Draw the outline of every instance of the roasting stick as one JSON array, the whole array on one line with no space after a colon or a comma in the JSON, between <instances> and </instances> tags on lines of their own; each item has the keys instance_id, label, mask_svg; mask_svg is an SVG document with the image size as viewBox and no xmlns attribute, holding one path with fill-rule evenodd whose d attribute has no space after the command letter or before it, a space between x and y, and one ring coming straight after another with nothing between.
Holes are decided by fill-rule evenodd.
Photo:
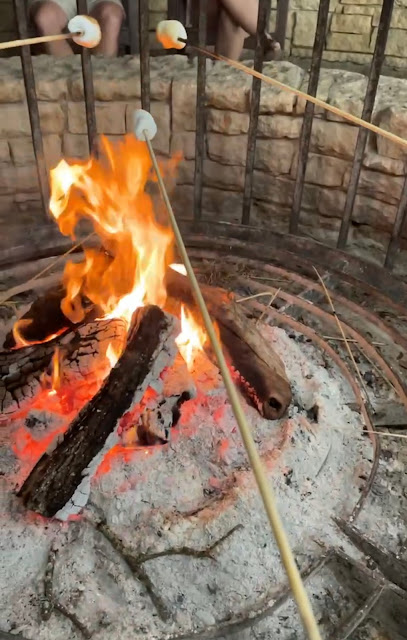
<instances>
[{"instance_id":1,"label":"roasting stick","mask_svg":"<svg viewBox=\"0 0 407 640\"><path fill-rule=\"evenodd\" d=\"M158 23L156 32L157 38L165 48L173 48L180 49L184 48L186 44L192 49L213 59L225 62L238 70L257 78L270 85L291 93L312 103L356 125L361 126L395 143L407 148L407 140L393 133L351 114L320 99L283 83L262 73L250 68L243 64L220 54L215 53L187 42L187 35L184 26L180 22L173 20L168 20Z\"/></svg>"},{"instance_id":2,"label":"roasting stick","mask_svg":"<svg viewBox=\"0 0 407 640\"><path fill-rule=\"evenodd\" d=\"M157 130L153 117L147 111L139 110L135 112L134 125L135 136L146 142L157 178L161 194L165 204L181 258L186 269L194 294L195 299L199 307L207 333L213 348L219 367L240 432L265 508L288 577L292 592L297 603L302 620L310 640L321 640L316 620L312 610L311 605L278 512L273 492L257 449L237 391L232 379L219 341L186 250L166 189L151 142Z\"/></svg>"},{"instance_id":3,"label":"roasting stick","mask_svg":"<svg viewBox=\"0 0 407 640\"><path fill-rule=\"evenodd\" d=\"M0 50L42 43L61 41L72 39L75 43L87 48L93 48L97 46L101 39L101 32L98 22L93 18L89 16L83 16L77 15L68 22L68 27L69 33L28 38L9 41L0 43Z\"/></svg>"}]
</instances>

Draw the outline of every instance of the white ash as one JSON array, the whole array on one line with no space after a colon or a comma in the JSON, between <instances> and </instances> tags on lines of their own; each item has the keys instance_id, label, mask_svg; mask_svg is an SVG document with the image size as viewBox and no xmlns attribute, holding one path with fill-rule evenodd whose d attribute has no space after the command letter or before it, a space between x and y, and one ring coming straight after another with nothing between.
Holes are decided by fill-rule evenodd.
<instances>
[{"instance_id":1,"label":"white ash","mask_svg":"<svg viewBox=\"0 0 407 640\"><path fill-rule=\"evenodd\" d=\"M80 520L62 523L31 517L11 495L7 482L3 493L0 574L0 630L22 634L30 640L65 640L82 637L80 631L64 616L55 612L48 621L41 621L39 610L43 577L50 543L59 546L54 577L54 595L97 640L164 638L222 624L227 620L259 607L259 602L273 601L272 595L287 582L228 400L217 370L201 355L192 374L199 393L181 407L181 418L169 445L136 451L130 461L118 456L108 473L95 477L91 485L89 508ZM265 421L253 407L245 407L277 497L279 509L300 567L321 554L321 546L343 546L343 538L332 521L335 516L348 516L359 498L360 490L371 467L372 446L364 434L361 416L352 409L354 398L351 390L336 367L326 367L320 353L309 343L298 344L281 329L264 327L264 334L281 357L292 385L294 400L287 417L277 422ZM243 525L214 551L215 560L178 555L149 560L143 567L172 617L163 623L144 586L135 577L124 560L89 519L103 518L109 527L135 555L185 546L203 550L237 525ZM262 621L262 633L283 639L304 637L296 617L287 631L276 616Z\"/></svg>"}]
</instances>

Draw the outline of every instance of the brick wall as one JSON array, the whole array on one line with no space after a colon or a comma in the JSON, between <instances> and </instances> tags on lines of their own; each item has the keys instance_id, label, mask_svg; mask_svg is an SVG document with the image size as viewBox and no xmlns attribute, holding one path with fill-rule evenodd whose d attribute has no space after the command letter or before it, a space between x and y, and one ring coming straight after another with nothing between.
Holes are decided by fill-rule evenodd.
<instances>
[{"instance_id":1,"label":"brick wall","mask_svg":"<svg viewBox=\"0 0 407 640\"><path fill-rule=\"evenodd\" d=\"M207 79L207 134L204 173L203 216L238 223L241 214L248 125L251 78L219 63L209 72ZM262 90L254 180L252 223L287 232L294 187L299 139L305 102L264 84ZM340 224L358 129L317 109L313 128L301 216L301 232L324 242L334 244ZM39 192L19 57L0 61L0 226L12 218L26 225L34 220L39 210ZM171 195L176 212L184 216L191 216L194 178L196 68L183 56L168 56L151 60L152 96L152 112L158 124L158 134L154 142L157 152L165 156L181 150L185 158L179 168L176 189ZM88 153L81 69L78 57L54 61L50 66L48 56L39 56L34 63L47 166L51 169L62 156L85 157ZM405 152L381 138L371 134L363 164L350 238L353 248L371 257L379 254L386 247L405 176ZM131 129L131 114L140 104L139 58L126 57L113 60L94 59L94 76L98 131L115 140ZM367 79L364 75L343 71L322 69L318 94L320 98L357 115L361 114ZM407 80L382 77L375 112L375 122L403 137L407 137ZM305 89L308 81L306 72L289 62L266 63L265 72L294 87Z\"/></svg>"}]
</instances>

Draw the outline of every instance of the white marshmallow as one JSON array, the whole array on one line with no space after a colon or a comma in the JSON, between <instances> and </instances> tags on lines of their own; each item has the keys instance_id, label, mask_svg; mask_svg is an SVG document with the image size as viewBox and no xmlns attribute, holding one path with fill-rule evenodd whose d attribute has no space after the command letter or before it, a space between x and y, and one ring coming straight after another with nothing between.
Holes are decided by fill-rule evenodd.
<instances>
[{"instance_id":1,"label":"white marshmallow","mask_svg":"<svg viewBox=\"0 0 407 640\"><path fill-rule=\"evenodd\" d=\"M133 131L135 136L138 140L145 141L147 137L150 141L154 138L157 132L157 126L153 117L150 113L142 109L133 111Z\"/></svg>"},{"instance_id":2,"label":"white marshmallow","mask_svg":"<svg viewBox=\"0 0 407 640\"><path fill-rule=\"evenodd\" d=\"M187 33L182 23L176 20L165 20L160 22L159 22L156 28L156 35L157 39L165 49L183 49L187 43L179 42L179 38L187 40Z\"/></svg>"},{"instance_id":3,"label":"white marshmallow","mask_svg":"<svg viewBox=\"0 0 407 640\"><path fill-rule=\"evenodd\" d=\"M77 15L68 22L68 29L70 33L80 33L72 38L74 42L86 48L94 48L100 43L101 37L101 30L98 22L93 17L82 15Z\"/></svg>"}]
</instances>

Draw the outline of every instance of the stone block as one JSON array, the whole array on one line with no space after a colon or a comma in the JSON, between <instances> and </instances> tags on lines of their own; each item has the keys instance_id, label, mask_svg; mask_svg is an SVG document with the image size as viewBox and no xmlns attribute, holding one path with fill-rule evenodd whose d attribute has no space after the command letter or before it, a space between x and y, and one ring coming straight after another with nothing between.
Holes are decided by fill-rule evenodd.
<instances>
[{"instance_id":1,"label":"stone block","mask_svg":"<svg viewBox=\"0 0 407 640\"><path fill-rule=\"evenodd\" d=\"M125 121L126 105L125 103L96 104L96 118L97 132L100 134L124 134L126 130ZM86 121L85 103L68 102L68 129L70 133L86 133L87 130Z\"/></svg>"},{"instance_id":2,"label":"stone block","mask_svg":"<svg viewBox=\"0 0 407 640\"><path fill-rule=\"evenodd\" d=\"M172 129L174 132L179 131L195 131L196 127L196 74L191 72L173 80L171 100L172 104Z\"/></svg>"},{"instance_id":3,"label":"stone block","mask_svg":"<svg viewBox=\"0 0 407 640\"><path fill-rule=\"evenodd\" d=\"M20 104L16 105L0 105L0 137L3 138L28 135L31 135L30 120L29 122L28 110L26 104Z\"/></svg>"},{"instance_id":4,"label":"stone block","mask_svg":"<svg viewBox=\"0 0 407 640\"><path fill-rule=\"evenodd\" d=\"M377 172L381 172L392 175L399 176L404 176L406 173L405 165L403 161L383 156L369 149L365 154L363 161L363 165L367 168Z\"/></svg>"},{"instance_id":5,"label":"stone block","mask_svg":"<svg viewBox=\"0 0 407 640\"><path fill-rule=\"evenodd\" d=\"M323 53L323 60L330 62L345 62L343 63L352 62L358 64L364 64L362 65L370 64L373 56L369 53L363 53L332 51L326 51L326 49Z\"/></svg>"},{"instance_id":6,"label":"stone block","mask_svg":"<svg viewBox=\"0 0 407 640\"><path fill-rule=\"evenodd\" d=\"M178 132L172 134L171 141L171 156L178 152L182 152L184 159L190 160L195 158L195 132Z\"/></svg>"},{"instance_id":7,"label":"stone block","mask_svg":"<svg viewBox=\"0 0 407 640\"><path fill-rule=\"evenodd\" d=\"M297 97L293 94L270 85L263 82L262 84L260 102L260 114L281 113L292 113L297 101ZM302 85L305 76L305 72L299 67L287 61L279 62L265 63L263 71L266 75L277 80L282 83L297 89Z\"/></svg>"},{"instance_id":8,"label":"stone block","mask_svg":"<svg viewBox=\"0 0 407 640\"><path fill-rule=\"evenodd\" d=\"M395 29L402 29L407 30L407 8L394 7L392 14L391 26ZM378 26L379 24L381 11L380 8L375 11L373 18L373 25Z\"/></svg>"},{"instance_id":9,"label":"stone block","mask_svg":"<svg viewBox=\"0 0 407 640\"><path fill-rule=\"evenodd\" d=\"M247 149L247 136L244 135L228 136L216 133L209 133L207 136L208 154L210 159L224 164L245 166Z\"/></svg>"},{"instance_id":10,"label":"stone block","mask_svg":"<svg viewBox=\"0 0 407 640\"><path fill-rule=\"evenodd\" d=\"M380 16L380 8L373 6L354 5L352 6L346 6L342 7L343 13L353 15L359 15L376 16L378 11ZM373 19L373 25L375 25L374 18Z\"/></svg>"},{"instance_id":11,"label":"stone block","mask_svg":"<svg viewBox=\"0 0 407 640\"><path fill-rule=\"evenodd\" d=\"M374 46L374 42L371 38L370 34L363 34L333 33L334 32L328 34L327 39L327 49L331 50L347 52L353 52L368 53L373 51Z\"/></svg>"},{"instance_id":12,"label":"stone block","mask_svg":"<svg viewBox=\"0 0 407 640\"><path fill-rule=\"evenodd\" d=\"M249 126L249 113L241 113L227 110L211 109L207 109L207 130L230 135L235 135L247 133Z\"/></svg>"},{"instance_id":13,"label":"stone block","mask_svg":"<svg viewBox=\"0 0 407 640\"><path fill-rule=\"evenodd\" d=\"M171 134L170 127L170 106L164 102L152 101L150 109L157 125L157 133L153 141L153 147L156 152L163 154L168 155L170 151L170 138ZM135 109L140 108L140 104L136 103L137 104L128 104L126 110L126 128L127 132L132 132L133 128L133 113Z\"/></svg>"},{"instance_id":14,"label":"stone block","mask_svg":"<svg viewBox=\"0 0 407 640\"><path fill-rule=\"evenodd\" d=\"M9 146L6 140L0 140L0 163L9 162L10 158L10 151Z\"/></svg>"},{"instance_id":15,"label":"stone block","mask_svg":"<svg viewBox=\"0 0 407 640\"><path fill-rule=\"evenodd\" d=\"M315 119L313 123L311 137L311 150L325 155L334 156L339 156L340 158L351 159L353 158L358 132L358 128L343 123Z\"/></svg>"},{"instance_id":16,"label":"stone block","mask_svg":"<svg viewBox=\"0 0 407 640\"><path fill-rule=\"evenodd\" d=\"M10 140L10 148L12 161L16 165L25 165L35 163L35 158L32 139L27 137L25 138L15 138ZM51 134L43 136L44 155L48 169L53 168L58 163L62 156L62 147L60 135L55 134Z\"/></svg>"},{"instance_id":17,"label":"stone block","mask_svg":"<svg viewBox=\"0 0 407 640\"><path fill-rule=\"evenodd\" d=\"M380 114L378 120L378 125L382 128L395 134L403 138L407 138L407 108L397 107L389 107ZM380 155L399 160L407 160L407 150L401 146L378 134L376 137L377 146L377 150Z\"/></svg>"},{"instance_id":18,"label":"stone block","mask_svg":"<svg viewBox=\"0 0 407 640\"><path fill-rule=\"evenodd\" d=\"M25 191L27 192L38 191L39 189L36 165L18 166L14 166L10 164L0 166L0 193L12 193Z\"/></svg>"},{"instance_id":19,"label":"stone block","mask_svg":"<svg viewBox=\"0 0 407 640\"><path fill-rule=\"evenodd\" d=\"M372 18L368 15L357 15L335 14L332 17L330 28L332 32L337 32L353 34L370 34L372 26Z\"/></svg>"},{"instance_id":20,"label":"stone block","mask_svg":"<svg viewBox=\"0 0 407 640\"><path fill-rule=\"evenodd\" d=\"M0 214L6 214L6 217L2 218L4 225L8 224L9 220L9 216L15 214L15 209L14 196L10 195L0 195ZM0 166L0 172L1 170L1 164Z\"/></svg>"},{"instance_id":21,"label":"stone block","mask_svg":"<svg viewBox=\"0 0 407 640\"><path fill-rule=\"evenodd\" d=\"M404 182L404 178L381 173L374 171L362 169L359 180L358 191L361 195L366 195L378 200L391 204L397 204L400 198ZM344 187L348 187L350 175L350 170L345 174Z\"/></svg>"},{"instance_id":22,"label":"stone block","mask_svg":"<svg viewBox=\"0 0 407 640\"><path fill-rule=\"evenodd\" d=\"M361 195L357 195L355 201L352 218L356 222L360 224L366 224L372 227L386 231L390 231L394 223L397 210L397 206L389 204L383 207L383 203L375 199Z\"/></svg>"},{"instance_id":23,"label":"stone block","mask_svg":"<svg viewBox=\"0 0 407 640\"><path fill-rule=\"evenodd\" d=\"M276 114L274 115L260 115L258 122L258 135L268 138L288 138L295 139L299 137L301 130L303 119L299 117L294 117Z\"/></svg>"},{"instance_id":24,"label":"stone block","mask_svg":"<svg viewBox=\"0 0 407 640\"><path fill-rule=\"evenodd\" d=\"M357 74L348 74L347 77L340 80L333 84L329 91L328 98L329 104L358 117L362 116L364 100L367 87L367 77ZM344 119L339 116L328 111L327 118L331 120L335 120L344 122Z\"/></svg>"},{"instance_id":25,"label":"stone block","mask_svg":"<svg viewBox=\"0 0 407 640\"><path fill-rule=\"evenodd\" d=\"M293 35L293 43L295 46L306 47L312 47L314 43L317 20L317 11L308 11L301 11L297 13L296 18Z\"/></svg>"},{"instance_id":26,"label":"stone block","mask_svg":"<svg viewBox=\"0 0 407 640\"><path fill-rule=\"evenodd\" d=\"M317 209L322 215L330 217L341 217L344 210L346 199L346 193L338 189L319 188L317 194Z\"/></svg>"},{"instance_id":27,"label":"stone block","mask_svg":"<svg viewBox=\"0 0 407 640\"><path fill-rule=\"evenodd\" d=\"M406 56L406 32L404 29L400 29L390 28L387 42L386 47L386 52L387 56L393 56L402 58Z\"/></svg>"},{"instance_id":28,"label":"stone block","mask_svg":"<svg viewBox=\"0 0 407 640\"><path fill-rule=\"evenodd\" d=\"M285 177L269 175L271 173L260 171L255 171L253 178L253 197L261 201L272 202L272 203L284 206L291 206L292 204L294 191L294 181Z\"/></svg>"},{"instance_id":29,"label":"stone block","mask_svg":"<svg viewBox=\"0 0 407 640\"><path fill-rule=\"evenodd\" d=\"M245 168L240 166L224 165L205 158L203 169L203 175L204 185L209 187L220 188L226 190L243 190L245 175ZM195 161L183 161L179 166L177 174L177 184L194 184L194 175Z\"/></svg>"},{"instance_id":30,"label":"stone block","mask_svg":"<svg viewBox=\"0 0 407 640\"><path fill-rule=\"evenodd\" d=\"M154 11L150 10L149 15L149 30L156 30L157 25L160 21L165 20L167 19L167 15L166 11L162 11L156 10L156 8L154 5Z\"/></svg>"},{"instance_id":31,"label":"stone block","mask_svg":"<svg viewBox=\"0 0 407 640\"><path fill-rule=\"evenodd\" d=\"M342 186L346 171L349 166L348 162L342 159L309 153L305 176L305 181L317 185L332 187L338 187ZM298 154L297 154L292 165L291 174L294 179L296 175L298 160Z\"/></svg>"},{"instance_id":32,"label":"stone block","mask_svg":"<svg viewBox=\"0 0 407 640\"><path fill-rule=\"evenodd\" d=\"M380 6L382 1L378 0L341 0L341 4L346 5L352 5L371 6Z\"/></svg>"},{"instance_id":33,"label":"stone block","mask_svg":"<svg viewBox=\"0 0 407 640\"><path fill-rule=\"evenodd\" d=\"M66 158L86 159L89 155L89 147L87 135L83 134L77 134L65 133L63 137L63 153Z\"/></svg>"},{"instance_id":34,"label":"stone block","mask_svg":"<svg viewBox=\"0 0 407 640\"><path fill-rule=\"evenodd\" d=\"M207 75L206 93L208 106L220 109L226 109L234 111L245 112L248 110L249 102L249 97L252 81L249 75L243 73L231 67L225 63L218 63Z\"/></svg>"},{"instance_id":35,"label":"stone block","mask_svg":"<svg viewBox=\"0 0 407 640\"><path fill-rule=\"evenodd\" d=\"M307 11L318 11L319 5L319 0L290 0L290 7L292 10ZM339 4L339 0L331 0L330 5L330 11L334 11Z\"/></svg>"},{"instance_id":36,"label":"stone block","mask_svg":"<svg viewBox=\"0 0 407 640\"><path fill-rule=\"evenodd\" d=\"M271 141L262 139L257 141L256 147L255 168L267 171L274 175L289 174L290 172L295 152L298 146L297 142L293 140L281 139Z\"/></svg>"},{"instance_id":37,"label":"stone block","mask_svg":"<svg viewBox=\"0 0 407 640\"><path fill-rule=\"evenodd\" d=\"M41 129L43 134L50 133L63 133L65 129L65 114L60 104L49 102L39 102L39 109Z\"/></svg>"}]
</instances>

